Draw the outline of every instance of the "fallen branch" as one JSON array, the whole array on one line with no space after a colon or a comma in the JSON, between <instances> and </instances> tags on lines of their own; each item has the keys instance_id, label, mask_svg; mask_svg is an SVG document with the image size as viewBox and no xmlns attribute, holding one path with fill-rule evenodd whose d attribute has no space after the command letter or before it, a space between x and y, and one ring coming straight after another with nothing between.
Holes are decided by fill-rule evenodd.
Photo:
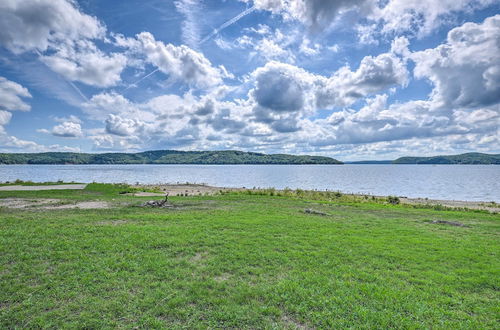
<instances>
[{"instance_id":1,"label":"fallen branch","mask_svg":"<svg viewBox=\"0 0 500 330\"><path fill-rule=\"evenodd\" d=\"M469 227L463 224L458 222L454 222L442 220L435 220L430 223L435 224L444 224L453 226L464 227Z\"/></svg>"},{"instance_id":2,"label":"fallen branch","mask_svg":"<svg viewBox=\"0 0 500 330\"><path fill-rule=\"evenodd\" d=\"M328 216L329 214L319 211L318 211L311 209L306 209L305 208L304 213L318 215L324 216Z\"/></svg>"}]
</instances>

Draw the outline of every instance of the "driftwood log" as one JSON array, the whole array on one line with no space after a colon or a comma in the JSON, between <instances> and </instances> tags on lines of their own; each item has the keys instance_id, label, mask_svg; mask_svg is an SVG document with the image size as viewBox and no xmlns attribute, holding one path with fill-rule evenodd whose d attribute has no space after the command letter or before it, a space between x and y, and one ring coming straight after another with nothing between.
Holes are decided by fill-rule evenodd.
<instances>
[{"instance_id":1,"label":"driftwood log","mask_svg":"<svg viewBox=\"0 0 500 330\"><path fill-rule=\"evenodd\" d=\"M329 216L329 214L324 212L319 211L308 208L304 210L304 213L309 214L325 216Z\"/></svg>"},{"instance_id":2,"label":"driftwood log","mask_svg":"<svg viewBox=\"0 0 500 330\"><path fill-rule=\"evenodd\" d=\"M152 201L148 201L142 204L141 206L146 207L158 207L162 208L171 207L173 206L168 202L168 199L169 193L166 193L165 198L166 199L162 200L158 201L159 200Z\"/></svg>"}]
</instances>

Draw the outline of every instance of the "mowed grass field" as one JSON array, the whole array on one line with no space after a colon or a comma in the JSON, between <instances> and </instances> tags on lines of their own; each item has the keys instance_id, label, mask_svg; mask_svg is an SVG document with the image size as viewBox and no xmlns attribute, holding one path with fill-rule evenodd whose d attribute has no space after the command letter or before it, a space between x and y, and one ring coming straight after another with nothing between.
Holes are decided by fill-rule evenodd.
<instances>
[{"instance_id":1,"label":"mowed grass field","mask_svg":"<svg viewBox=\"0 0 500 330\"><path fill-rule=\"evenodd\" d=\"M165 209L137 207L141 202L152 199L121 195L126 187L92 184L84 190L0 192L0 198L59 199L66 202L98 200L109 202L112 207L105 209L47 209L34 207L23 209L0 208L0 328L279 328L297 329L316 328L450 328L463 329L500 328L500 215L482 212L439 210L342 199L315 199L262 195L250 195L235 192L213 196L171 197L174 207ZM464 227L433 223L440 220L463 223ZM327 215L306 213L307 208Z\"/></svg>"}]
</instances>

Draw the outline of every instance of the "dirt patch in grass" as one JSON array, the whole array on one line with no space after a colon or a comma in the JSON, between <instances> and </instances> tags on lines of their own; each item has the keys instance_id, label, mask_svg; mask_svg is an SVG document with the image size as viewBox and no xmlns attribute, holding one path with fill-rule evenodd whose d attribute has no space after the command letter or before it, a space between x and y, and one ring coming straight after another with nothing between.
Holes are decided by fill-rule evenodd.
<instances>
[{"instance_id":1,"label":"dirt patch in grass","mask_svg":"<svg viewBox=\"0 0 500 330\"><path fill-rule=\"evenodd\" d=\"M215 277L214 278L215 281L220 283L223 282L227 281L231 276L231 275L227 273L224 273L220 275Z\"/></svg>"},{"instance_id":2,"label":"dirt patch in grass","mask_svg":"<svg viewBox=\"0 0 500 330\"><path fill-rule=\"evenodd\" d=\"M281 320L284 324L286 329L301 329L299 330L314 329L306 325L300 322L294 318L289 315L286 315L286 314L282 316Z\"/></svg>"},{"instance_id":3,"label":"dirt patch in grass","mask_svg":"<svg viewBox=\"0 0 500 330\"><path fill-rule=\"evenodd\" d=\"M207 257L207 253L205 252L199 252L194 255L194 256L189 259L190 263L197 264L202 263L204 259L208 258Z\"/></svg>"},{"instance_id":4,"label":"dirt patch in grass","mask_svg":"<svg viewBox=\"0 0 500 330\"><path fill-rule=\"evenodd\" d=\"M19 209L26 208L41 207L45 207L52 206L56 204L61 203L61 200L57 199L34 199L14 198L5 198L0 200L0 207L12 208Z\"/></svg>"},{"instance_id":5,"label":"dirt patch in grass","mask_svg":"<svg viewBox=\"0 0 500 330\"><path fill-rule=\"evenodd\" d=\"M125 224L129 222L128 220L106 220L104 221L100 221L95 224L100 225L107 225L116 226Z\"/></svg>"},{"instance_id":6,"label":"dirt patch in grass","mask_svg":"<svg viewBox=\"0 0 500 330\"><path fill-rule=\"evenodd\" d=\"M110 204L104 201L87 201L85 202L80 202L73 204L55 205L54 207L53 205L42 207L45 209L49 209L53 210L60 209L77 209L75 208L82 209L103 209L110 208Z\"/></svg>"},{"instance_id":7,"label":"dirt patch in grass","mask_svg":"<svg viewBox=\"0 0 500 330\"><path fill-rule=\"evenodd\" d=\"M67 200L59 199L55 199L39 198L35 199L17 198L2 198L0 201L0 207L10 208L15 209L43 209L47 210L70 209L103 209L112 207L108 202L102 201L87 201L79 202L75 203Z\"/></svg>"}]
</instances>

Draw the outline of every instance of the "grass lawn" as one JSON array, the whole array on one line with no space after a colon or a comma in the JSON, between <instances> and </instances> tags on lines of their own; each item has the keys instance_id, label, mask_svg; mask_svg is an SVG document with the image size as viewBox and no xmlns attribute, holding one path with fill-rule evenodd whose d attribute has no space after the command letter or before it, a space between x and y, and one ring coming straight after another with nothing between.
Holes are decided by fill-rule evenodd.
<instances>
[{"instance_id":1,"label":"grass lawn","mask_svg":"<svg viewBox=\"0 0 500 330\"><path fill-rule=\"evenodd\" d=\"M499 328L500 314L500 215L481 212L440 210L387 205L372 201L324 200L264 195L249 195L236 192L214 196L172 197L174 208L158 209L133 206L149 199L119 194L130 189L124 186L91 184L84 190L0 192L0 198L48 198L69 201L103 200L113 204L113 208L84 210L75 209L53 210L38 208L18 209L0 208L0 328L109 328L113 327L176 328L432 328ZM464 223L464 227L431 223L438 220ZM304 213L308 208L328 215Z\"/></svg>"}]
</instances>

